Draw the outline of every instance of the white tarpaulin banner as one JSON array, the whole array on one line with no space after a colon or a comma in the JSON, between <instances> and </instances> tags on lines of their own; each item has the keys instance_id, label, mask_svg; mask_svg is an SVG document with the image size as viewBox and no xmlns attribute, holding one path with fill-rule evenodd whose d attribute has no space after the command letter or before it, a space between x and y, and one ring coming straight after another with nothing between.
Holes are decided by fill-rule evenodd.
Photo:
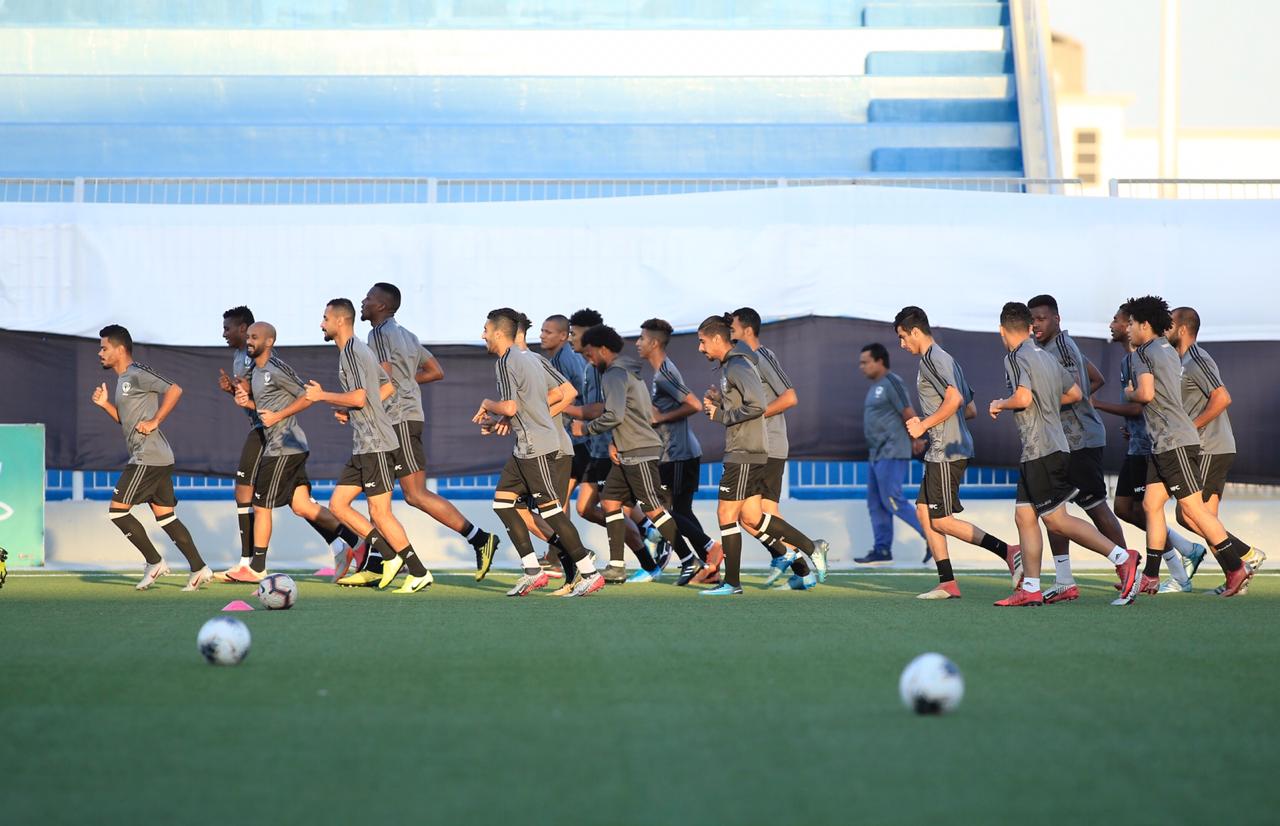
<instances>
[{"instance_id":1,"label":"white tarpaulin banner","mask_svg":"<svg viewBox=\"0 0 1280 826\"><path fill-rule=\"evenodd\" d=\"M338 296L359 300L374 281L392 281L405 293L400 319L426 342L478 344L485 313L497 306L514 306L535 320L591 305L622 332L635 332L644 319L658 315L687 330L710 314L750 304L768 319L816 315L888 320L907 303L925 307L935 325L975 331L994 331L1001 304L1046 291L1058 297L1065 326L1080 336L1102 336L1117 305L1132 294L1154 293L1201 310L1204 340L1280 340L1274 297L1280 289L1280 201L1161 201L1017 195L876 187L833 186L669 196L466 204L318 206L239 206L0 203L0 328L94 337L106 323L123 323L142 342L178 345L219 345L222 310L243 303L278 327L282 342L320 341L319 324L325 302Z\"/></svg>"}]
</instances>

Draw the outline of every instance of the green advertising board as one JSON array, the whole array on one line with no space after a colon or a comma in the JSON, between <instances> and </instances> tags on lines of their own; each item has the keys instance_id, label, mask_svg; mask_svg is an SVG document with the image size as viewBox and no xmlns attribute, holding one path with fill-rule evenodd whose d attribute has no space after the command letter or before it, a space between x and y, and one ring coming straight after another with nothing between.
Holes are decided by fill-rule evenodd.
<instances>
[{"instance_id":1,"label":"green advertising board","mask_svg":"<svg viewBox=\"0 0 1280 826\"><path fill-rule=\"evenodd\" d=\"M44 562L45 429L43 424L0 425L0 546L8 551L8 565L12 567L42 566Z\"/></svg>"}]
</instances>

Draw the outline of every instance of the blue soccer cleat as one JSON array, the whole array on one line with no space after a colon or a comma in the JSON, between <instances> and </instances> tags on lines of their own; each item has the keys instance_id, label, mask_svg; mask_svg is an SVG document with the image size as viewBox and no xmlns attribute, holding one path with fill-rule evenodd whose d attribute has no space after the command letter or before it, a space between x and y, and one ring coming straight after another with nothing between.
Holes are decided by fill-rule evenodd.
<instances>
[{"instance_id":1,"label":"blue soccer cleat","mask_svg":"<svg viewBox=\"0 0 1280 826\"><path fill-rule=\"evenodd\" d=\"M1207 553L1207 549L1204 545L1194 543L1191 552L1185 558L1185 563L1188 579L1193 578L1204 559Z\"/></svg>"},{"instance_id":2,"label":"blue soccer cleat","mask_svg":"<svg viewBox=\"0 0 1280 826\"><path fill-rule=\"evenodd\" d=\"M775 558L770 561L770 571L763 583L763 587L770 587L780 579L789 569L794 560L794 555L789 553Z\"/></svg>"},{"instance_id":3,"label":"blue soccer cleat","mask_svg":"<svg viewBox=\"0 0 1280 826\"><path fill-rule=\"evenodd\" d=\"M819 583L817 577L812 571L805 576L793 575L788 578L787 582L776 587L775 590L798 590L800 591L812 589Z\"/></svg>"},{"instance_id":4,"label":"blue soccer cleat","mask_svg":"<svg viewBox=\"0 0 1280 826\"><path fill-rule=\"evenodd\" d=\"M740 595L744 592L741 587L724 583L716 587L698 592L701 596L719 596Z\"/></svg>"},{"instance_id":5,"label":"blue soccer cleat","mask_svg":"<svg viewBox=\"0 0 1280 826\"><path fill-rule=\"evenodd\" d=\"M648 571L641 569L632 574L629 578L626 579L626 583L647 583L657 581L661 575L660 569L655 569L652 571Z\"/></svg>"}]
</instances>

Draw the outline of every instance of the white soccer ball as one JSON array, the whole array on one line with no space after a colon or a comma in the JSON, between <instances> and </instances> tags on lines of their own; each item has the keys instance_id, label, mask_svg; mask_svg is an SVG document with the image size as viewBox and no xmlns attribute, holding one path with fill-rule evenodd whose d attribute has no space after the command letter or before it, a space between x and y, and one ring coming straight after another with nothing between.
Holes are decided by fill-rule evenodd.
<instances>
[{"instance_id":1,"label":"white soccer ball","mask_svg":"<svg viewBox=\"0 0 1280 826\"><path fill-rule=\"evenodd\" d=\"M284 574L272 574L261 580L258 585L257 595L262 605L270 610L276 610L287 609L293 606L297 600L298 590L296 583L288 576Z\"/></svg>"},{"instance_id":2,"label":"white soccer ball","mask_svg":"<svg viewBox=\"0 0 1280 826\"><path fill-rule=\"evenodd\" d=\"M198 650L209 663L217 665L236 665L246 657L250 649L251 639L248 627L238 619L226 616L220 616L209 620L201 627L197 637Z\"/></svg>"},{"instance_id":3,"label":"white soccer ball","mask_svg":"<svg viewBox=\"0 0 1280 826\"><path fill-rule=\"evenodd\" d=\"M918 714L940 714L952 711L959 705L964 693L964 680L958 667L946 657L937 653L925 653L913 659L902 672L899 685L901 699L905 706Z\"/></svg>"}]
</instances>

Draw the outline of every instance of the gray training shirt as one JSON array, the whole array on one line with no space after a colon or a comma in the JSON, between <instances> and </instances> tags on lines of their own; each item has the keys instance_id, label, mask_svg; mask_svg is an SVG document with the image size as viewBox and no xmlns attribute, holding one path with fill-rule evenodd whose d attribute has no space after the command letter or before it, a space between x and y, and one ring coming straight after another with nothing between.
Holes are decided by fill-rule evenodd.
<instances>
[{"instance_id":1,"label":"gray training shirt","mask_svg":"<svg viewBox=\"0 0 1280 826\"><path fill-rule=\"evenodd\" d=\"M948 386L957 387L962 399L960 408L948 419L930 429L927 434L929 441L924 458L928 462L946 462L971 458L974 454L973 440L964 417L965 408L974 395L960 367L948 353L935 343L921 356L917 380L917 392L920 399L922 420L932 415L940 408Z\"/></svg>"},{"instance_id":2,"label":"gray training shirt","mask_svg":"<svg viewBox=\"0 0 1280 826\"><path fill-rule=\"evenodd\" d=\"M1008 392L1012 394L1020 387L1026 387L1032 394L1032 403L1026 408L1013 412L1022 445L1021 462L1026 463L1060 452L1069 453L1068 441L1064 433L1060 413L1062 396L1076 383L1076 379L1065 369L1055 357L1037 346L1030 337L1008 354L1003 361Z\"/></svg>"},{"instance_id":3,"label":"gray training shirt","mask_svg":"<svg viewBox=\"0 0 1280 826\"><path fill-rule=\"evenodd\" d=\"M543 366L545 375L547 392L557 388L568 381L567 377L560 373L549 360L540 354L529 351L523 351L532 356ZM560 453L565 456L572 456L574 452L570 434L566 427L568 423L564 414L557 414L554 419L556 425L559 429Z\"/></svg>"},{"instance_id":4,"label":"gray training shirt","mask_svg":"<svg viewBox=\"0 0 1280 826\"><path fill-rule=\"evenodd\" d=\"M766 407L793 386L774 353L766 347L760 346L757 351L759 359L756 365L765 390L766 400ZM789 454L789 445L785 415L781 413L773 416L766 417L765 421L769 443L769 458L786 459Z\"/></svg>"},{"instance_id":5,"label":"gray training shirt","mask_svg":"<svg viewBox=\"0 0 1280 826\"><path fill-rule=\"evenodd\" d=\"M233 385L241 379L247 380L254 365L253 359L248 354L246 349L237 349L233 357L232 370ZM242 408L248 416L252 429L259 429L263 427L256 410Z\"/></svg>"},{"instance_id":6,"label":"gray training shirt","mask_svg":"<svg viewBox=\"0 0 1280 826\"><path fill-rule=\"evenodd\" d=\"M652 426L652 405L640 376L638 362L624 362L620 355L602 374L601 384L604 396L604 409L603 414L587 423L586 429L589 434L611 432L622 464L636 464L661 458L662 440Z\"/></svg>"},{"instance_id":7,"label":"gray training shirt","mask_svg":"<svg viewBox=\"0 0 1280 826\"><path fill-rule=\"evenodd\" d=\"M139 423L154 418L160 406L160 399L173 384L145 365L135 361L118 376L114 400L130 457L127 463L148 466L165 466L174 464L174 454L164 434L158 429L147 435L138 432L136 428Z\"/></svg>"},{"instance_id":8,"label":"gray training shirt","mask_svg":"<svg viewBox=\"0 0 1280 826\"><path fill-rule=\"evenodd\" d=\"M904 423L903 412L910 404L907 390L904 383L896 373L888 372L872 384L865 399L863 422L870 461L897 459L910 459L912 455L911 440Z\"/></svg>"},{"instance_id":9,"label":"gray training shirt","mask_svg":"<svg viewBox=\"0 0 1280 826\"><path fill-rule=\"evenodd\" d=\"M758 355L744 344L738 343L727 355L721 367L720 388L721 398L716 410L714 421L726 426L724 464L765 464L769 457L768 435L763 418L765 391L756 366Z\"/></svg>"},{"instance_id":10,"label":"gray training shirt","mask_svg":"<svg viewBox=\"0 0 1280 826\"><path fill-rule=\"evenodd\" d=\"M408 421L424 421L421 390L416 378L417 370L433 357L430 351L423 347L417 336L399 324L393 316L372 328L368 335L368 344L374 351L379 362L390 364L389 376L396 390L386 401L385 407L393 425Z\"/></svg>"},{"instance_id":11,"label":"gray training shirt","mask_svg":"<svg viewBox=\"0 0 1280 826\"><path fill-rule=\"evenodd\" d=\"M547 374L535 355L512 346L495 364L495 371L499 401L517 401L517 414L510 419L517 440L512 454L517 458L529 459L559 452L561 443L558 431L563 429L552 419L547 401Z\"/></svg>"},{"instance_id":12,"label":"gray training shirt","mask_svg":"<svg viewBox=\"0 0 1280 826\"><path fill-rule=\"evenodd\" d=\"M1210 395L1215 389L1224 386L1217 365L1211 356L1197 345L1192 345L1182 357L1181 362L1183 368L1182 397L1184 408L1193 421L1206 409ZM1236 445L1228 414L1225 410L1199 430L1201 448L1204 453L1215 455L1236 454Z\"/></svg>"},{"instance_id":13,"label":"gray training shirt","mask_svg":"<svg viewBox=\"0 0 1280 826\"><path fill-rule=\"evenodd\" d=\"M1152 443L1144 415L1141 414L1135 417L1124 416L1125 428L1128 434L1127 456L1149 456L1152 452ZM1127 402L1123 394L1124 389L1136 385L1133 364L1136 358L1134 353L1128 351L1122 359L1120 368L1121 390L1121 402Z\"/></svg>"},{"instance_id":14,"label":"gray training shirt","mask_svg":"<svg viewBox=\"0 0 1280 826\"><path fill-rule=\"evenodd\" d=\"M258 410L277 412L284 410L305 393L304 383L291 367L273 355L262 368L255 365L251 373L252 397ZM267 428L264 455L271 456L305 453L309 450L306 435L293 415Z\"/></svg>"},{"instance_id":15,"label":"gray training shirt","mask_svg":"<svg viewBox=\"0 0 1280 826\"><path fill-rule=\"evenodd\" d=\"M1090 401L1090 384L1087 367L1088 362L1082 354L1078 346L1065 330L1060 332L1043 348L1059 360L1061 364L1074 378L1074 382L1082 389L1082 400L1061 409L1061 421L1071 450L1105 447L1106 441L1106 430L1100 415Z\"/></svg>"},{"instance_id":16,"label":"gray training shirt","mask_svg":"<svg viewBox=\"0 0 1280 826\"><path fill-rule=\"evenodd\" d=\"M1162 336L1148 342L1135 350L1134 371L1135 387L1140 376L1150 373L1154 378L1154 398L1144 406L1144 415L1153 444L1153 452L1157 454L1169 452L1179 447L1198 447L1200 443L1199 435L1183 406L1181 396L1182 372L1181 361L1175 348Z\"/></svg>"},{"instance_id":17,"label":"gray training shirt","mask_svg":"<svg viewBox=\"0 0 1280 826\"><path fill-rule=\"evenodd\" d=\"M390 381L371 349L353 335L345 347L339 350L339 376L342 389L346 393L362 388L366 395L365 407L349 409L349 423L353 439L353 454L358 455L392 451L398 447L398 442L390 419L381 401L380 386Z\"/></svg>"},{"instance_id":18,"label":"gray training shirt","mask_svg":"<svg viewBox=\"0 0 1280 826\"><path fill-rule=\"evenodd\" d=\"M659 424L655 428L663 443L661 462L678 462L701 457L701 447L692 429L689 416L675 421ZM691 393L683 381L681 374L669 357L665 359L655 373L651 388L651 403L661 413L669 413L680 408Z\"/></svg>"}]
</instances>

